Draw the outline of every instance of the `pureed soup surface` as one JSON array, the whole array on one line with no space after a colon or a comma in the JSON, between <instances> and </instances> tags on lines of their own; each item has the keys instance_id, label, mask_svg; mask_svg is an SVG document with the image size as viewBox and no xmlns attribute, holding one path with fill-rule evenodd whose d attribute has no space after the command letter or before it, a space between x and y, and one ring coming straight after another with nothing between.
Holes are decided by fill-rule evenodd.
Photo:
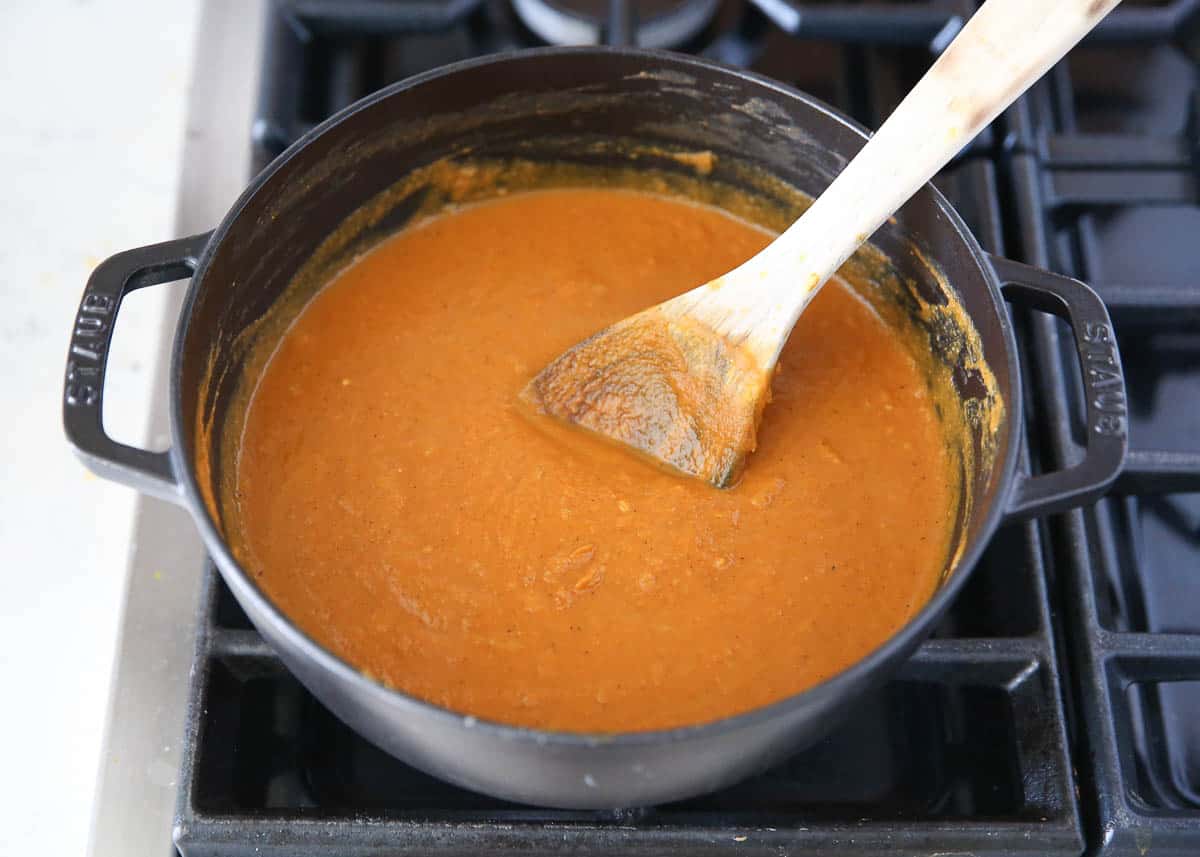
<instances>
[{"instance_id":1,"label":"pureed soup surface","mask_svg":"<svg viewBox=\"0 0 1200 857\"><path fill-rule=\"evenodd\" d=\"M236 478L246 562L270 597L310 635L355 666L394 687L448 708L497 721L565 731L609 732L653 729L710 721L782 699L838 672L884 642L928 600L946 564L953 499L945 437L924 379L899 336L837 280L824 289L803 315L783 354L758 441L741 483L727 491L662 471L628 453L523 410L517 395L532 375L566 348L608 324L723 273L768 243L767 233L714 209L624 189L571 189L520 193L458 210L402 231L347 268L306 307L272 356L249 406Z\"/></svg>"}]
</instances>

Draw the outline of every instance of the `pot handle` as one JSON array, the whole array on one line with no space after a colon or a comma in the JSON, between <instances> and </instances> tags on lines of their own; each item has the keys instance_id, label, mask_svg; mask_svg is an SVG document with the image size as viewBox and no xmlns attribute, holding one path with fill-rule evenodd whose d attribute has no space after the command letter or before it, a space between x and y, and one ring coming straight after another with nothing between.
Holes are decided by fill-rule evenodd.
<instances>
[{"instance_id":1,"label":"pot handle","mask_svg":"<svg viewBox=\"0 0 1200 857\"><path fill-rule=\"evenodd\" d=\"M76 314L69 347L64 385L63 418L67 438L84 464L96 475L132 486L145 493L180 503L181 497L168 452L153 452L116 442L105 433L102 421L103 391L109 351L118 312L125 296L136 289L187 278L195 273L200 255L212 234L211 232L121 252L100 264L90 276Z\"/></svg>"},{"instance_id":2,"label":"pot handle","mask_svg":"<svg viewBox=\"0 0 1200 857\"><path fill-rule=\"evenodd\" d=\"M1125 383L1115 337L1107 309L1098 294L1078 280L989 254L989 259L1007 299L1019 301L1064 319L1071 327L1081 366L1086 406L1087 441L1083 460L1065 469L1034 476L1019 474L1008 499L1008 519L1052 514L1088 503L1103 495L1121 472L1127 448L1127 427Z\"/></svg>"}]
</instances>

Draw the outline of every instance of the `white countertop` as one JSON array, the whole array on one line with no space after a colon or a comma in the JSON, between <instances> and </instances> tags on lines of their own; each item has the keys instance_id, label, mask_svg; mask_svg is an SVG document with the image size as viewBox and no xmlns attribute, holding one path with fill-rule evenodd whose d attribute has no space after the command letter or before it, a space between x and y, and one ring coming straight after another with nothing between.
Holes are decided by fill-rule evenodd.
<instances>
[{"instance_id":1,"label":"white countertop","mask_svg":"<svg viewBox=\"0 0 1200 857\"><path fill-rule=\"evenodd\" d=\"M100 260L116 251L173 237L189 78L201 0L80 2L31 0L0 8L0 281L3 443L0 453L0 537L5 567L0 577L0 682L6 702L0 709L0 754L6 774L0 778L0 854L83 854L87 841L129 546L135 492L91 477L68 450L61 428L61 385L69 329L86 277ZM151 398L150 379L163 328L164 296L156 289L137 293L120 316L106 404L106 426L120 440L143 442Z\"/></svg>"}]
</instances>

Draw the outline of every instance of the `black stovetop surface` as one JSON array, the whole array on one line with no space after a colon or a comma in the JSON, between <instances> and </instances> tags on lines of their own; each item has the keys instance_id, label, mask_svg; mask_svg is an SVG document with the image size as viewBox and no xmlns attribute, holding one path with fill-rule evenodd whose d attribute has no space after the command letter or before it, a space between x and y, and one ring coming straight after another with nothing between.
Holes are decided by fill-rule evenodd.
<instances>
[{"instance_id":1,"label":"black stovetop surface","mask_svg":"<svg viewBox=\"0 0 1200 857\"><path fill-rule=\"evenodd\" d=\"M1128 0L1083 45L981 136L936 180L987 250L1085 279L1106 299L1116 328L1130 393L1130 465L1115 491L1091 508L1001 528L947 619L900 674L823 742L747 782L706 797L656 808L607 812L571 812L512 805L446 785L382 753L335 719L293 679L247 621L210 566L200 618L176 827L176 845L184 855L452 854L628 851L637 854L942 853L1045 855L1200 855L1200 257L1200 0ZM468 56L541 44L506 1L280 0L272 3L253 146L258 168L322 118L395 79ZM803 89L876 128L975 6L970 0L855 3L724 0L711 24L680 48L755 69ZM1078 458L1084 436L1079 373L1064 327L1047 315L1017 312L1029 408L1026 466L1062 465ZM619 38L627 18L602 33Z\"/></svg>"}]
</instances>

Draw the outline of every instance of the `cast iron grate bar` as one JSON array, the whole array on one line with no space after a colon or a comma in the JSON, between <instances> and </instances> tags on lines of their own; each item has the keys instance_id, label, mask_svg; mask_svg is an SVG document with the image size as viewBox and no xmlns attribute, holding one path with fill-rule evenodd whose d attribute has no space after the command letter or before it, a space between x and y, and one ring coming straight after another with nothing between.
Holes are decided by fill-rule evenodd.
<instances>
[{"instance_id":1,"label":"cast iron grate bar","mask_svg":"<svg viewBox=\"0 0 1200 857\"><path fill-rule=\"evenodd\" d=\"M1200 321L1200 272L1198 272L1196 287L1184 288L1161 285L1117 283L1106 282L1098 285L1106 305L1116 321L1123 326L1171 328Z\"/></svg>"},{"instance_id":2,"label":"cast iron grate bar","mask_svg":"<svg viewBox=\"0 0 1200 857\"><path fill-rule=\"evenodd\" d=\"M1062 589L1067 596L1069 615L1073 628L1068 640L1075 665L1075 680L1084 730L1079 737L1081 774L1093 801L1092 815L1101 837L1098 855L1143 855L1151 842L1156 852L1166 855L1194 855L1200 847L1200 800L1168 783L1172 778L1170 755L1153 752L1151 745L1162 747L1162 739L1147 739L1146 702L1155 682L1193 681L1200 677L1200 634L1114 633L1104 630L1099 601L1101 590L1092 569L1102 560L1095 552L1095 530L1099 520L1079 510L1065 517L1063 543L1069 559ZM1150 693L1131 694L1137 687Z\"/></svg>"},{"instance_id":3,"label":"cast iron grate bar","mask_svg":"<svg viewBox=\"0 0 1200 857\"><path fill-rule=\"evenodd\" d=\"M1012 153L1008 163L1023 260L1090 280L1110 307L1129 382L1132 451L1115 495L1058 519L1055 541L1074 701L1080 719L1072 742L1085 796L1084 814L1097 855L1190 854L1200 853L1200 802L1195 784L1195 735L1186 730L1200 710L1200 620L1190 608L1200 546L1200 504L1196 495L1171 493L1200 491L1200 453L1193 448L1200 436L1186 422L1200 400L1199 362L1191 358L1200 293L1194 275L1195 247L1174 244L1171 223L1188 224L1199 201L1194 185L1184 193L1193 174L1143 172L1144 176L1175 175L1173 205L1144 192L1129 193L1131 199L1065 200L1063 193L1046 193L1064 174L1043 151L1037 154ZM1061 466L1082 454L1077 373L1064 335L1054 320L1041 318L1033 325L1040 399L1046 412L1052 458ZM1118 262L1122 253L1153 267L1150 284L1133 283ZM1120 225L1158 205L1154 230L1121 231ZM1073 104L1070 75L1055 75L1059 107ZM1141 438L1181 443L1194 449L1172 450L1143 448ZM1129 161L1132 154L1123 144L1113 157ZM1155 386L1174 391L1166 402Z\"/></svg>"},{"instance_id":4,"label":"cast iron grate bar","mask_svg":"<svg viewBox=\"0 0 1200 857\"><path fill-rule=\"evenodd\" d=\"M1158 494L1196 491L1200 485L1200 453L1166 450L1134 449L1128 455L1124 469L1115 487L1116 493L1131 494Z\"/></svg>"},{"instance_id":5,"label":"cast iron grate bar","mask_svg":"<svg viewBox=\"0 0 1200 857\"><path fill-rule=\"evenodd\" d=\"M1200 0L1188 0L1153 8L1120 6L1084 44L1056 67L1007 113L1012 151L1035 154L1052 176L1061 171L1082 171L1087 176L1075 183L1110 181L1097 174L1107 171L1135 174L1154 171L1178 176L1173 179L1150 175L1151 183L1177 182L1178 190L1166 196L1185 196L1189 179L1177 177L1200 171L1200 76L1195 63L1200 54ZM1109 195L1124 197L1137 192L1119 185L1106 191ZM1157 35L1148 34L1142 24L1154 20Z\"/></svg>"},{"instance_id":6,"label":"cast iron grate bar","mask_svg":"<svg viewBox=\"0 0 1200 857\"><path fill-rule=\"evenodd\" d=\"M399 2L392 0L342 0L332 3L327 0L282 0L290 13L315 36L353 36L368 33L377 36L398 35L445 30L481 10L486 0L406 0Z\"/></svg>"},{"instance_id":7,"label":"cast iron grate bar","mask_svg":"<svg viewBox=\"0 0 1200 857\"><path fill-rule=\"evenodd\" d=\"M1200 634L1113 633L1109 632L1099 635L1100 644L1109 652L1112 667L1124 682L1169 682L1193 680L1200 672Z\"/></svg>"},{"instance_id":8,"label":"cast iron grate bar","mask_svg":"<svg viewBox=\"0 0 1200 857\"><path fill-rule=\"evenodd\" d=\"M961 4L931 0L907 4L901 7L885 3L844 3L798 2L794 0L751 0L780 27L790 34L805 37L852 41L860 43L905 44L924 42L939 52L952 40L970 14L972 8L962 9ZM1166 40L1185 37L1200 15L1200 0L1176 0L1169 3L1153 5L1127 3L1110 14L1087 38L1093 43L1127 43Z\"/></svg>"},{"instance_id":9,"label":"cast iron grate bar","mask_svg":"<svg viewBox=\"0 0 1200 857\"><path fill-rule=\"evenodd\" d=\"M869 45L912 45L925 46L934 54L940 53L959 31L973 8L968 0L961 2L918 2L901 5L881 3L804 3L787 0L750 0L784 32L802 38L827 40Z\"/></svg>"},{"instance_id":10,"label":"cast iron grate bar","mask_svg":"<svg viewBox=\"0 0 1200 857\"><path fill-rule=\"evenodd\" d=\"M1170 0L1164 3L1153 2L1140 4L1127 2L1112 13L1088 36L1089 40L1101 43L1164 41L1185 37L1200 15L1200 0Z\"/></svg>"},{"instance_id":11,"label":"cast iron grate bar","mask_svg":"<svg viewBox=\"0 0 1200 857\"><path fill-rule=\"evenodd\" d=\"M1195 199L1197 194L1196 176L1189 172L1174 170L1137 170L1111 168L1105 169L1049 169L1044 175L1043 201L1046 206L1053 209L1069 206L1162 205L1186 203Z\"/></svg>"},{"instance_id":12,"label":"cast iron grate bar","mask_svg":"<svg viewBox=\"0 0 1200 857\"><path fill-rule=\"evenodd\" d=\"M232 823L216 821L204 825L204 841L186 852L185 857L205 857L228 854L261 857L313 857L328 853L325 843L341 857L393 857L398 853L457 855L496 853L519 855L596 853L599 839L599 851L638 856L684 854L694 857L730 854L769 857L802 853L876 857L881 851L860 846L860 828L849 822L835 831L816 833L808 828L731 827L702 840L680 829L663 828L582 826L540 829L513 822L466 834L459 840L449 840L432 824L388 820L365 815L357 823L362 832L351 842L343 838L341 825L318 817L289 820L285 828L267 819L251 819ZM1051 830L1027 837L1019 850L1003 851L977 844L998 840L1007 841L1021 835L1015 824L974 822L949 825L930 824L904 831L914 854L1007 854L1016 857L1035 857L1058 853L1079 853L1069 835ZM252 850L243 847L247 835L256 843ZM180 829L187 838L195 831L189 826Z\"/></svg>"},{"instance_id":13,"label":"cast iron grate bar","mask_svg":"<svg viewBox=\"0 0 1200 857\"><path fill-rule=\"evenodd\" d=\"M1184 138L1152 137L1130 134L1091 134L1087 135L1052 133L1040 137L1037 144L1039 158L1044 165L1053 169L1102 169L1116 164L1125 169L1185 170L1193 167L1197 159L1197 150Z\"/></svg>"},{"instance_id":14,"label":"cast iron grate bar","mask_svg":"<svg viewBox=\"0 0 1200 857\"><path fill-rule=\"evenodd\" d=\"M615 47L626 47L635 45L638 22L636 3L632 0L609 0L609 11L607 19L607 24L603 31L603 43Z\"/></svg>"},{"instance_id":15,"label":"cast iron grate bar","mask_svg":"<svg viewBox=\"0 0 1200 857\"><path fill-rule=\"evenodd\" d=\"M1045 173L1044 203L1055 209L1070 205L1174 205L1191 202L1196 196L1195 174L1181 170L1141 170L1111 169L1052 169Z\"/></svg>"}]
</instances>

